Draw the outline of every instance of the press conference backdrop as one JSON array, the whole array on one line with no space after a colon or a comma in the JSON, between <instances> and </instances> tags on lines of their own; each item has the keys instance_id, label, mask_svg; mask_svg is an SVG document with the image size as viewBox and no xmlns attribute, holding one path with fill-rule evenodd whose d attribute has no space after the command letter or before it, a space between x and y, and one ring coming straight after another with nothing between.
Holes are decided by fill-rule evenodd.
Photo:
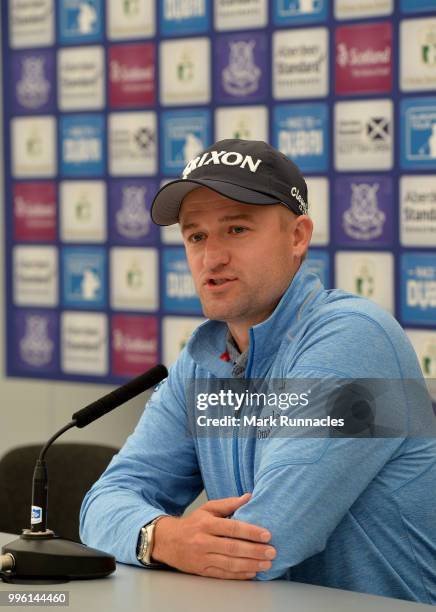
<instances>
[{"instance_id":1,"label":"press conference backdrop","mask_svg":"<svg viewBox=\"0 0 436 612\"><path fill-rule=\"evenodd\" d=\"M295 161L307 177L315 233L308 261L327 287L340 287L373 300L391 312L407 330L426 376L436 378L436 0L214 0L58 0L10 0L2 4L7 314L7 372L10 376L117 383L160 361L170 365L202 318L177 226L161 229L151 223L149 211L153 195L165 181L179 175L189 159L216 140L232 137L267 140Z\"/></svg>"}]
</instances>

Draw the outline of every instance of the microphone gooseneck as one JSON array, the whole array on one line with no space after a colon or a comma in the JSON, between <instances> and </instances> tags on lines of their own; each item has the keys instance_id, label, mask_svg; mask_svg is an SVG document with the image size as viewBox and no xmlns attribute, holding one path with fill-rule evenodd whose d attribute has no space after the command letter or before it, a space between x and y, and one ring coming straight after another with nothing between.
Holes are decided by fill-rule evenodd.
<instances>
[{"instance_id":1,"label":"microphone gooseneck","mask_svg":"<svg viewBox=\"0 0 436 612\"><path fill-rule=\"evenodd\" d=\"M27 580L65 580L104 577L116 570L115 560L113 556L72 541L60 538L47 528L48 488L48 477L45 457L48 450L55 440L68 430L74 427L82 428L165 379L169 373L164 365L158 365L73 414L71 421L52 436L42 448L36 463L33 475L31 521L30 529L24 529L20 538L2 547L0 557L0 578L8 582Z\"/></svg>"}]
</instances>

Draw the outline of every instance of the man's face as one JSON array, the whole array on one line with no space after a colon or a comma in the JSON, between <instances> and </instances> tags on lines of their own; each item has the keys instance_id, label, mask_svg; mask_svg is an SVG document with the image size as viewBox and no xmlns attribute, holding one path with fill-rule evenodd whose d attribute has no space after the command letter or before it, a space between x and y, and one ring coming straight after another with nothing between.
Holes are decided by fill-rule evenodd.
<instances>
[{"instance_id":1,"label":"man's face","mask_svg":"<svg viewBox=\"0 0 436 612\"><path fill-rule=\"evenodd\" d=\"M201 186L187 195L183 201L179 218L189 264L196 288L206 317L231 323L254 325L266 319L272 312L285 291L299 266L301 248L298 244L298 217L281 205L259 206L239 203Z\"/></svg>"}]
</instances>

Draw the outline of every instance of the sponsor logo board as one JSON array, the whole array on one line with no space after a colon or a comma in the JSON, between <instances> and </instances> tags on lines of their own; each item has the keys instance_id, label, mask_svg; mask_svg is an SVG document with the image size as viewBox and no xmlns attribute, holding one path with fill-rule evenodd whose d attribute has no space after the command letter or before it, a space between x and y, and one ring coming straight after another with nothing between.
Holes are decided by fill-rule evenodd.
<instances>
[{"instance_id":1,"label":"sponsor logo board","mask_svg":"<svg viewBox=\"0 0 436 612\"><path fill-rule=\"evenodd\" d=\"M402 245L408 247L434 247L436 244L436 175L411 175L409 176L402 176L400 180L400 240Z\"/></svg>"},{"instance_id":2,"label":"sponsor logo board","mask_svg":"<svg viewBox=\"0 0 436 612\"><path fill-rule=\"evenodd\" d=\"M58 256L56 246L20 246L13 247L13 300L15 305L24 306L56 306L58 302Z\"/></svg>"},{"instance_id":3,"label":"sponsor logo board","mask_svg":"<svg viewBox=\"0 0 436 612\"><path fill-rule=\"evenodd\" d=\"M210 40L206 38L188 38L172 41L163 41L160 45L160 101L162 105L209 104L211 95L210 72Z\"/></svg>"},{"instance_id":4,"label":"sponsor logo board","mask_svg":"<svg viewBox=\"0 0 436 612\"><path fill-rule=\"evenodd\" d=\"M202 33L208 30L210 22L210 7L211 3L207 0L163 0L159 3L160 9L160 27L161 33L165 36L181 36L193 34Z\"/></svg>"},{"instance_id":5,"label":"sponsor logo board","mask_svg":"<svg viewBox=\"0 0 436 612\"><path fill-rule=\"evenodd\" d=\"M19 372L33 372L56 373L58 358L58 314L51 311L31 309L19 310L14 312L14 341L12 345L14 366Z\"/></svg>"},{"instance_id":6,"label":"sponsor logo board","mask_svg":"<svg viewBox=\"0 0 436 612\"><path fill-rule=\"evenodd\" d=\"M371 100L335 103L335 165L337 171L362 170L390 170L393 165L393 105L391 100L387 99Z\"/></svg>"},{"instance_id":7,"label":"sponsor logo board","mask_svg":"<svg viewBox=\"0 0 436 612\"><path fill-rule=\"evenodd\" d=\"M289 30L278 31L273 34L273 96L277 99L306 98L313 97L325 97L328 93L328 30L324 28L311 28L307 29Z\"/></svg>"},{"instance_id":8,"label":"sponsor logo board","mask_svg":"<svg viewBox=\"0 0 436 612\"><path fill-rule=\"evenodd\" d=\"M158 363L158 319L154 317L127 315L114 315L111 320L111 333L112 371L115 376L128 377L134 377L141 374Z\"/></svg>"},{"instance_id":9,"label":"sponsor logo board","mask_svg":"<svg viewBox=\"0 0 436 612\"><path fill-rule=\"evenodd\" d=\"M154 36L156 27L155 20L155 0L123 0L122 2L110 1L106 3L107 13L107 37L111 40L120 40L146 38Z\"/></svg>"},{"instance_id":10,"label":"sponsor logo board","mask_svg":"<svg viewBox=\"0 0 436 612\"><path fill-rule=\"evenodd\" d=\"M413 13L423 11L430 11L435 9L436 5L434 0L401 0L401 8L402 12L409 13Z\"/></svg>"},{"instance_id":11,"label":"sponsor logo board","mask_svg":"<svg viewBox=\"0 0 436 612\"><path fill-rule=\"evenodd\" d=\"M200 109L196 110L164 111L161 115L160 119L161 131L161 171L166 174L171 175L178 175L182 172L188 161L196 156L211 144L211 125L210 112L207 110Z\"/></svg>"},{"instance_id":12,"label":"sponsor logo board","mask_svg":"<svg viewBox=\"0 0 436 612\"><path fill-rule=\"evenodd\" d=\"M51 182L27 182L25 183L14 183L13 188L14 232L14 239L20 241L55 241L57 233L57 200L55 183Z\"/></svg>"},{"instance_id":13,"label":"sponsor logo board","mask_svg":"<svg viewBox=\"0 0 436 612\"><path fill-rule=\"evenodd\" d=\"M323 21L327 19L328 13L328 0L274 0L273 9L273 20L274 24L279 26L284 25L295 25L305 23Z\"/></svg>"},{"instance_id":14,"label":"sponsor logo board","mask_svg":"<svg viewBox=\"0 0 436 612\"><path fill-rule=\"evenodd\" d=\"M110 236L113 243L131 245L135 244L144 245L153 244L157 242L159 231L158 227L151 221L150 210L152 200L157 190L157 185L154 179L127 179L112 180L109 184Z\"/></svg>"},{"instance_id":15,"label":"sponsor logo board","mask_svg":"<svg viewBox=\"0 0 436 612\"><path fill-rule=\"evenodd\" d=\"M60 120L60 145L61 173L65 176L98 176L103 174L106 165L105 154L105 121L103 115L93 115L82 114L62 116Z\"/></svg>"},{"instance_id":16,"label":"sponsor logo board","mask_svg":"<svg viewBox=\"0 0 436 612\"><path fill-rule=\"evenodd\" d=\"M336 70L335 75L336 93L341 94L380 93L390 92L392 85L392 24L383 22L361 25L343 26L336 29Z\"/></svg>"},{"instance_id":17,"label":"sponsor logo board","mask_svg":"<svg viewBox=\"0 0 436 612\"><path fill-rule=\"evenodd\" d=\"M427 380L427 387L433 401L433 407L436 408L436 331L431 329L421 330L417 330L405 329L406 332L415 350L424 376Z\"/></svg>"},{"instance_id":18,"label":"sponsor logo board","mask_svg":"<svg viewBox=\"0 0 436 612\"><path fill-rule=\"evenodd\" d=\"M328 179L320 177L306 177L306 181L308 190L309 215L313 221L314 227L311 242L311 246L324 246L328 244L330 235L329 226L329 183Z\"/></svg>"},{"instance_id":19,"label":"sponsor logo board","mask_svg":"<svg viewBox=\"0 0 436 612\"><path fill-rule=\"evenodd\" d=\"M393 185L391 177L386 177L378 175L354 175L337 178L335 185L335 213L334 217L335 229L335 240L339 246L362 246L369 247L392 246L394 237L393 217L394 211Z\"/></svg>"},{"instance_id":20,"label":"sponsor logo board","mask_svg":"<svg viewBox=\"0 0 436 612\"><path fill-rule=\"evenodd\" d=\"M104 248L100 247L65 247L62 251L63 305L70 308L103 309L106 305L107 299L106 276L106 252Z\"/></svg>"},{"instance_id":21,"label":"sponsor logo board","mask_svg":"<svg viewBox=\"0 0 436 612\"><path fill-rule=\"evenodd\" d=\"M89 46L85 47L60 49L58 53L58 104L61 111L71 110L102 109L105 103L104 62L104 51L102 46Z\"/></svg>"},{"instance_id":22,"label":"sponsor logo board","mask_svg":"<svg viewBox=\"0 0 436 612\"><path fill-rule=\"evenodd\" d=\"M338 251L335 257L335 267L336 287L364 298L369 299L392 313L394 308L394 272L393 257L391 253L371 251Z\"/></svg>"},{"instance_id":23,"label":"sponsor logo board","mask_svg":"<svg viewBox=\"0 0 436 612\"><path fill-rule=\"evenodd\" d=\"M266 27L268 20L268 5L267 0L230 0L215 0L214 5L214 22L216 30L220 31L225 30L230 30Z\"/></svg>"},{"instance_id":24,"label":"sponsor logo board","mask_svg":"<svg viewBox=\"0 0 436 612\"><path fill-rule=\"evenodd\" d=\"M9 0L9 21L10 45L14 48L48 46L54 44L54 4L53 0L21 0L18 2L15 0Z\"/></svg>"},{"instance_id":25,"label":"sponsor logo board","mask_svg":"<svg viewBox=\"0 0 436 612\"><path fill-rule=\"evenodd\" d=\"M334 12L336 19L352 19L364 17L372 17L388 15L392 14L394 6L394 0L334 0Z\"/></svg>"},{"instance_id":26,"label":"sponsor logo board","mask_svg":"<svg viewBox=\"0 0 436 612\"><path fill-rule=\"evenodd\" d=\"M10 90L12 95L12 101L15 113L49 112L54 111L55 102L54 89L55 67L55 57L53 52L49 50L35 50L29 51L18 51L13 54L11 63L12 79L13 86Z\"/></svg>"},{"instance_id":27,"label":"sponsor logo board","mask_svg":"<svg viewBox=\"0 0 436 612\"><path fill-rule=\"evenodd\" d=\"M67 44L94 42L102 40L103 31L102 26L103 22L102 5L103 0L61 0L58 4L59 38L61 43Z\"/></svg>"},{"instance_id":28,"label":"sponsor logo board","mask_svg":"<svg viewBox=\"0 0 436 612\"><path fill-rule=\"evenodd\" d=\"M202 315L202 310L201 305L195 289L194 282L187 262L184 248L172 248L170 249L164 249L162 257L162 275L163 307L166 312L170 313L197 314Z\"/></svg>"},{"instance_id":29,"label":"sponsor logo board","mask_svg":"<svg viewBox=\"0 0 436 612\"><path fill-rule=\"evenodd\" d=\"M400 86L402 91L422 91L429 90L434 91L436 88L436 19L434 18L403 20L400 25Z\"/></svg>"},{"instance_id":30,"label":"sponsor logo board","mask_svg":"<svg viewBox=\"0 0 436 612\"><path fill-rule=\"evenodd\" d=\"M268 141L268 109L264 106L233 106L226 108L217 108L215 112L215 137L216 141L229 138L261 140Z\"/></svg>"},{"instance_id":31,"label":"sponsor logo board","mask_svg":"<svg viewBox=\"0 0 436 612\"><path fill-rule=\"evenodd\" d=\"M403 99L400 106L401 118L401 138L400 161L402 167L408 169L436 169L436 97L424 97L422 98L413 98Z\"/></svg>"},{"instance_id":32,"label":"sponsor logo board","mask_svg":"<svg viewBox=\"0 0 436 612\"><path fill-rule=\"evenodd\" d=\"M130 44L118 45L109 47L109 101L111 106L121 108L149 106L155 104L155 46L151 43L142 43L140 44Z\"/></svg>"},{"instance_id":33,"label":"sponsor logo board","mask_svg":"<svg viewBox=\"0 0 436 612\"><path fill-rule=\"evenodd\" d=\"M401 315L403 322L408 323L426 325L436 325L436 254L432 253L407 253L402 255L401 260Z\"/></svg>"},{"instance_id":34,"label":"sponsor logo board","mask_svg":"<svg viewBox=\"0 0 436 612\"><path fill-rule=\"evenodd\" d=\"M315 172L328 170L328 109L325 104L315 103L314 104L282 105L276 106L274 110L273 145L294 161L303 172Z\"/></svg>"},{"instance_id":35,"label":"sponsor logo board","mask_svg":"<svg viewBox=\"0 0 436 612\"><path fill-rule=\"evenodd\" d=\"M217 38L214 49L215 57L215 75L216 93L215 98L218 103L246 101L256 102L261 101L266 97L269 84L268 47L267 36L263 33L254 33L247 34L223 34Z\"/></svg>"},{"instance_id":36,"label":"sponsor logo board","mask_svg":"<svg viewBox=\"0 0 436 612\"><path fill-rule=\"evenodd\" d=\"M111 308L132 311L154 311L158 309L159 302L158 279L158 253L156 249L147 248L113 247L110 252L111 286Z\"/></svg>"},{"instance_id":37,"label":"sponsor logo board","mask_svg":"<svg viewBox=\"0 0 436 612\"><path fill-rule=\"evenodd\" d=\"M55 176L57 171L56 148L56 121L54 117L39 117L33 116L14 118L11 121L12 145L12 175L17 178L34 177L51 177Z\"/></svg>"},{"instance_id":38,"label":"sponsor logo board","mask_svg":"<svg viewBox=\"0 0 436 612\"><path fill-rule=\"evenodd\" d=\"M94 375L104 376L108 374L108 341L107 318L105 314L98 313L71 312L67 311L61 314L61 366L64 373L71 374Z\"/></svg>"},{"instance_id":39,"label":"sponsor logo board","mask_svg":"<svg viewBox=\"0 0 436 612\"><path fill-rule=\"evenodd\" d=\"M106 184L101 181L65 181L60 183L60 232L61 240L65 242L106 242Z\"/></svg>"},{"instance_id":40,"label":"sponsor logo board","mask_svg":"<svg viewBox=\"0 0 436 612\"><path fill-rule=\"evenodd\" d=\"M312 273L316 274L320 278L321 282L325 288L329 288L331 286L330 281L330 258L328 253L324 251L316 249L310 249L306 259L308 270Z\"/></svg>"},{"instance_id":41,"label":"sponsor logo board","mask_svg":"<svg viewBox=\"0 0 436 612\"><path fill-rule=\"evenodd\" d=\"M109 114L109 170L111 174L120 176L127 175L151 175L156 173L157 165L156 122L156 112L149 111L147 112L135 112L115 113Z\"/></svg>"},{"instance_id":42,"label":"sponsor logo board","mask_svg":"<svg viewBox=\"0 0 436 612\"><path fill-rule=\"evenodd\" d=\"M180 229L180 225L178 223L169 226L165 226L161 227L161 239L162 243L168 245L172 245L183 244L183 237Z\"/></svg>"},{"instance_id":43,"label":"sponsor logo board","mask_svg":"<svg viewBox=\"0 0 436 612\"><path fill-rule=\"evenodd\" d=\"M192 334L199 325L205 322L205 318L191 317L168 316L163 318L162 323L163 355L163 362L167 367L174 363L185 346L188 342Z\"/></svg>"}]
</instances>

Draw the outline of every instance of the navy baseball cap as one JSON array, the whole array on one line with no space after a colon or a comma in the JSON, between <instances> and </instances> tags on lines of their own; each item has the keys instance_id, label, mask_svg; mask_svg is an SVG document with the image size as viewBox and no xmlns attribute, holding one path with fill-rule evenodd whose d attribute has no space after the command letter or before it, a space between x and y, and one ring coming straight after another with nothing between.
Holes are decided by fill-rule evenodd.
<instances>
[{"instance_id":1,"label":"navy baseball cap","mask_svg":"<svg viewBox=\"0 0 436 612\"><path fill-rule=\"evenodd\" d=\"M206 149L188 162L180 178L165 184L154 197L151 208L151 219L158 225L169 225L177 223L183 198L197 187L207 187L222 195L242 203L260 205L283 204L297 215L308 214L307 185L298 167L282 153L263 141L227 139L218 142Z\"/></svg>"}]
</instances>

